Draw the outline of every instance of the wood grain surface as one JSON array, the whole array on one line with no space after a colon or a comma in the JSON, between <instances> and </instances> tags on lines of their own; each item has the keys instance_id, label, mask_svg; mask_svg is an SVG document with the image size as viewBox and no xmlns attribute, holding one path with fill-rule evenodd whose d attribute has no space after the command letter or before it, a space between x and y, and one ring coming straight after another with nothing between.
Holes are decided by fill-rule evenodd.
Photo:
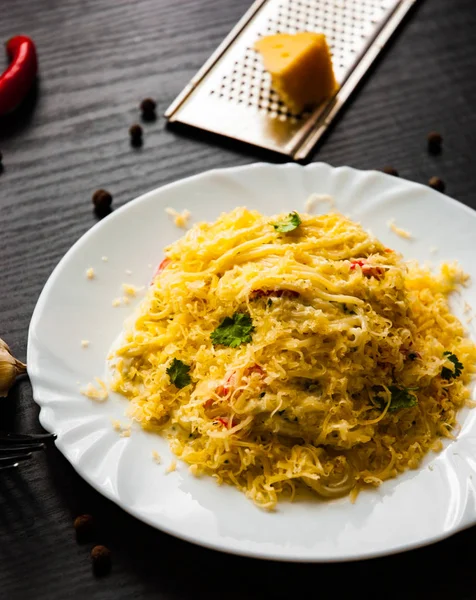
<instances>
[{"instance_id":1,"label":"wood grain surface","mask_svg":"<svg viewBox=\"0 0 476 600\"><path fill-rule=\"evenodd\" d=\"M0 0L0 41L20 32L32 36L38 45L41 73L38 89L19 112L0 119L0 149L5 167L0 177L0 334L20 358L25 359L28 324L37 298L49 274L69 247L97 221L92 211L91 193L100 186L112 191L116 208L152 188L207 169L243 164L267 157L256 151L165 128L163 119L144 125L144 147L131 149L127 128L139 119L138 103L146 96L155 97L162 112L250 5L247 0ZM278 564L226 555L196 547L149 528L110 503L82 481L55 448L14 473L0 475L0 598L37 600L158 598L172 600L210 597L236 599L350 597L361 591L368 598L476 598L476 589L472 577L474 528L428 548L363 563L320 565ZM406 178L423 183L435 174L446 180L448 194L476 209L476 12L473 0L422 0L313 159L366 169L392 165ZM72 524L75 515L92 512L99 524L98 541L112 548L114 568L108 578L96 579L90 571L89 546L76 544ZM26 378L0 404L0 428L39 432L38 413ZM434 128L444 135L444 152L435 158L426 152L426 133Z\"/></svg>"}]
</instances>

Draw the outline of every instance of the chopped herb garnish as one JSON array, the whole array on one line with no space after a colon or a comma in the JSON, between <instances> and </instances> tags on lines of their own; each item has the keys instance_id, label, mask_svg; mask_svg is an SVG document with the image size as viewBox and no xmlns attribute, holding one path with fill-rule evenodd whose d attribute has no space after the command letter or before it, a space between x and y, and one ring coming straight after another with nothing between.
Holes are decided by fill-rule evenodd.
<instances>
[{"instance_id":1,"label":"chopped herb garnish","mask_svg":"<svg viewBox=\"0 0 476 600\"><path fill-rule=\"evenodd\" d=\"M165 370L170 379L170 382L180 389L184 388L191 383L191 378L189 372L191 367L178 359L174 358L169 367Z\"/></svg>"},{"instance_id":2,"label":"chopped herb garnish","mask_svg":"<svg viewBox=\"0 0 476 600\"><path fill-rule=\"evenodd\" d=\"M312 380L305 380L303 386L305 390L311 393L321 390L321 385L318 381Z\"/></svg>"},{"instance_id":3,"label":"chopped herb garnish","mask_svg":"<svg viewBox=\"0 0 476 600\"><path fill-rule=\"evenodd\" d=\"M418 400L416 396L410 393L418 388L405 388L392 385L388 388L391 394L391 401L387 412L394 412L401 409L414 407L418 404ZM383 409L386 403L382 397L378 396L376 398Z\"/></svg>"},{"instance_id":4,"label":"chopped herb garnish","mask_svg":"<svg viewBox=\"0 0 476 600\"><path fill-rule=\"evenodd\" d=\"M453 368L443 367L441 372L441 376L443 379L450 380L456 378L460 376L464 367L462 363L458 359L456 355L446 350L443 355L453 364Z\"/></svg>"},{"instance_id":5,"label":"chopped herb garnish","mask_svg":"<svg viewBox=\"0 0 476 600\"><path fill-rule=\"evenodd\" d=\"M231 317L226 317L222 322L211 334L211 338L214 345L222 345L234 348L244 343L250 343L252 340L252 333L255 328L252 323L251 317L246 313L236 313Z\"/></svg>"},{"instance_id":6,"label":"chopped herb garnish","mask_svg":"<svg viewBox=\"0 0 476 600\"><path fill-rule=\"evenodd\" d=\"M345 304L342 304L342 309L345 314L349 314L354 315L356 314L355 310L354 310L350 308Z\"/></svg>"},{"instance_id":7,"label":"chopped herb garnish","mask_svg":"<svg viewBox=\"0 0 476 600\"><path fill-rule=\"evenodd\" d=\"M285 233L290 232L296 229L302 222L300 217L298 213L294 211L294 212L290 213L286 218L279 222L272 224L275 230L281 233Z\"/></svg>"},{"instance_id":8,"label":"chopped herb garnish","mask_svg":"<svg viewBox=\"0 0 476 600\"><path fill-rule=\"evenodd\" d=\"M409 408L417 405L418 401L416 396L410 393L410 391L414 391L417 388L400 388L396 386L388 386L391 393L391 401L389 409L390 413L403 408Z\"/></svg>"}]
</instances>

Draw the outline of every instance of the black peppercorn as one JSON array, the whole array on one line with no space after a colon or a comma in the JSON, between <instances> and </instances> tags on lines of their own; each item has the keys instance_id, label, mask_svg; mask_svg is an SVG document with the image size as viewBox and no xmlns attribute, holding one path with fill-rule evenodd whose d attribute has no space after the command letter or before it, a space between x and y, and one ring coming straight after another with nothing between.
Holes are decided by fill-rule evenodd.
<instances>
[{"instance_id":1,"label":"black peppercorn","mask_svg":"<svg viewBox=\"0 0 476 600\"><path fill-rule=\"evenodd\" d=\"M142 114L142 119L145 121L152 121L156 119L156 102L151 98L146 98L141 102L140 107Z\"/></svg>"},{"instance_id":2,"label":"black peppercorn","mask_svg":"<svg viewBox=\"0 0 476 600\"><path fill-rule=\"evenodd\" d=\"M428 134L427 138L428 144L428 149L430 153L435 154L439 154L441 151L442 142L443 140L442 136L439 132L433 131Z\"/></svg>"},{"instance_id":3,"label":"black peppercorn","mask_svg":"<svg viewBox=\"0 0 476 600\"><path fill-rule=\"evenodd\" d=\"M109 573L111 569L111 553L109 549L102 545L98 545L92 548L91 554L91 558L93 567L93 571L96 576L101 576L105 575Z\"/></svg>"},{"instance_id":4,"label":"black peppercorn","mask_svg":"<svg viewBox=\"0 0 476 600\"><path fill-rule=\"evenodd\" d=\"M428 183L429 186L434 189L438 191L443 193L445 190L446 186L444 181L438 177L434 176L435 177L431 177Z\"/></svg>"},{"instance_id":5,"label":"black peppercorn","mask_svg":"<svg viewBox=\"0 0 476 600\"><path fill-rule=\"evenodd\" d=\"M391 175L397 177L399 176L399 174L397 170L391 166L386 166L382 168L382 172L387 173L385 174Z\"/></svg>"},{"instance_id":6,"label":"black peppercorn","mask_svg":"<svg viewBox=\"0 0 476 600\"><path fill-rule=\"evenodd\" d=\"M144 112L151 112L155 111L156 107L156 102L151 98L146 98L141 102L140 107L141 111Z\"/></svg>"},{"instance_id":7,"label":"black peppercorn","mask_svg":"<svg viewBox=\"0 0 476 600\"><path fill-rule=\"evenodd\" d=\"M107 191L103 189L99 189L94 192L92 197L92 201L94 205L96 213L100 216L104 216L111 211L112 195Z\"/></svg>"},{"instance_id":8,"label":"black peppercorn","mask_svg":"<svg viewBox=\"0 0 476 600\"><path fill-rule=\"evenodd\" d=\"M131 140L131 144L136 147L138 147L142 145L142 138L143 132L142 127L138 124L134 124L129 128L129 132Z\"/></svg>"},{"instance_id":9,"label":"black peppercorn","mask_svg":"<svg viewBox=\"0 0 476 600\"><path fill-rule=\"evenodd\" d=\"M134 124L129 128L129 132L130 136L134 138L137 137L142 137L143 133L142 127L138 124Z\"/></svg>"},{"instance_id":10,"label":"black peppercorn","mask_svg":"<svg viewBox=\"0 0 476 600\"><path fill-rule=\"evenodd\" d=\"M93 517L89 514L85 514L77 517L74 521L73 525L76 532L77 541L81 543L91 541L93 538L95 530L94 521Z\"/></svg>"}]
</instances>

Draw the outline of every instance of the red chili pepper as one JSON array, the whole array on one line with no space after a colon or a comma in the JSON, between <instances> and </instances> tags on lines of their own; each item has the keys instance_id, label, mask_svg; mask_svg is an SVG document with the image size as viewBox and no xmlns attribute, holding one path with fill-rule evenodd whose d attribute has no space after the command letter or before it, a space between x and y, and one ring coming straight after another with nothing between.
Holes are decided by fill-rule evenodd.
<instances>
[{"instance_id":1,"label":"red chili pepper","mask_svg":"<svg viewBox=\"0 0 476 600\"><path fill-rule=\"evenodd\" d=\"M214 401L213 399L209 399L203 404L204 408L209 408L213 405Z\"/></svg>"},{"instance_id":2,"label":"red chili pepper","mask_svg":"<svg viewBox=\"0 0 476 600\"><path fill-rule=\"evenodd\" d=\"M4 115L17 107L27 94L34 82L38 71L38 66L37 55L35 45L31 39L26 36L21 35L11 38L6 44L6 49L10 64L0 77L0 115Z\"/></svg>"},{"instance_id":3,"label":"red chili pepper","mask_svg":"<svg viewBox=\"0 0 476 600\"><path fill-rule=\"evenodd\" d=\"M232 391L236 384L236 373L234 372L229 375L221 385L217 386L216 391L217 395L224 397L228 395ZM263 377L267 373L258 365L256 364L246 369L244 374L248 376L254 373L257 373Z\"/></svg>"},{"instance_id":4,"label":"red chili pepper","mask_svg":"<svg viewBox=\"0 0 476 600\"><path fill-rule=\"evenodd\" d=\"M361 267L363 267L365 263L364 261L360 260L351 260L351 265L350 269L354 271L357 265Z\"/></svg>"},{"instance_id":5,"label":"red chili pepper","mask_svg":"<svg viewBox=\"0 0 476 600\"><path fill-rule=\"evenodd\" d=\"M229 420L226 418L219 417L215 420L217 421L223 425L224 427L228 428ZM238 423L236 422L234 418L233 418L231 422L231 427L235 427Z\"/></svg>"},{"instance_id":6,"label":"red chili pepper","mask_svg":"<svg viewBox=\"0 0 476 600\"><path fill-rule=\"evenodd\" d=\"M369 265L366 261L362 260L351 260L351 265L350 269L353 270L355 269L357 265L361 267L363 275L368 278L373 277L377 279L381 279L384 275L385 271L382 267Z\"/></svg>"},{"instance_id":7,"label":"red chili pepper","mask_svg":"<svg viewBox=\"0 0 476 600\"><path fill-rule=\"evenodd\" d=\"M153 276L153 280L158 275L172 262L171 259L167 258L164 258L158 266Z\"/></svg>"},{"instance_id":8,"label":"red chili pepper","mask_svg":"<svg viewBox=\"0 0 476 600\"><path fill-rule=\"evenodd\" d=\"M393 250L389 248L385 248L385 252L390 253L394 252L393 251Z\"/></svg>"},{"instance_id":9,"label":"red chili pepper","mask_svg":"<svg viewBox=\"0 0 476 600\"><path fill-rule=\"evenodd\" d=\"M236 383L236 373L232 372L226 379L223 384L219 385L216 389L217 396L218 395L223 397L228 395L229 393L233 388Z\"/></svg>"},{"instance_id":10,"label":"red chili pepper","mask_svg":"<svg viewBox=\"0 0 476 600\"><path fill-rule=\"evenodd\" d=\"M257 373L262 376L263 376L267 373L265 371L260 365L256 364L247 369L246 374L249 375L254 374L252 373Z\"/></svg>"}]
</instances>

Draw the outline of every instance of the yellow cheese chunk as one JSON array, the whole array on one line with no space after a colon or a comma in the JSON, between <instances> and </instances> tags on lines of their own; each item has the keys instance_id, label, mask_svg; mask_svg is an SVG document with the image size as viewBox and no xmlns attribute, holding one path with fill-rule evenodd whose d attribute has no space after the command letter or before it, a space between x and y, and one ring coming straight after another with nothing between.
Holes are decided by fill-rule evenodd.
<instances>
[{"instance_id":1,"label":"yellow cheese chunk","mask_svg":"<svg viewBox=\"0 0 476 600\"><path fill-rule=\"evenodd\" d=\"M334 73L330 52L325 35L311 32L300 32L295 34L277 34L260 38L255 44L255 48L262 56L264 67L271 74L273 87L292 112L297 114L308 108L315 106L334 95L338 88Z\"/></svg>"}]
</instances>

